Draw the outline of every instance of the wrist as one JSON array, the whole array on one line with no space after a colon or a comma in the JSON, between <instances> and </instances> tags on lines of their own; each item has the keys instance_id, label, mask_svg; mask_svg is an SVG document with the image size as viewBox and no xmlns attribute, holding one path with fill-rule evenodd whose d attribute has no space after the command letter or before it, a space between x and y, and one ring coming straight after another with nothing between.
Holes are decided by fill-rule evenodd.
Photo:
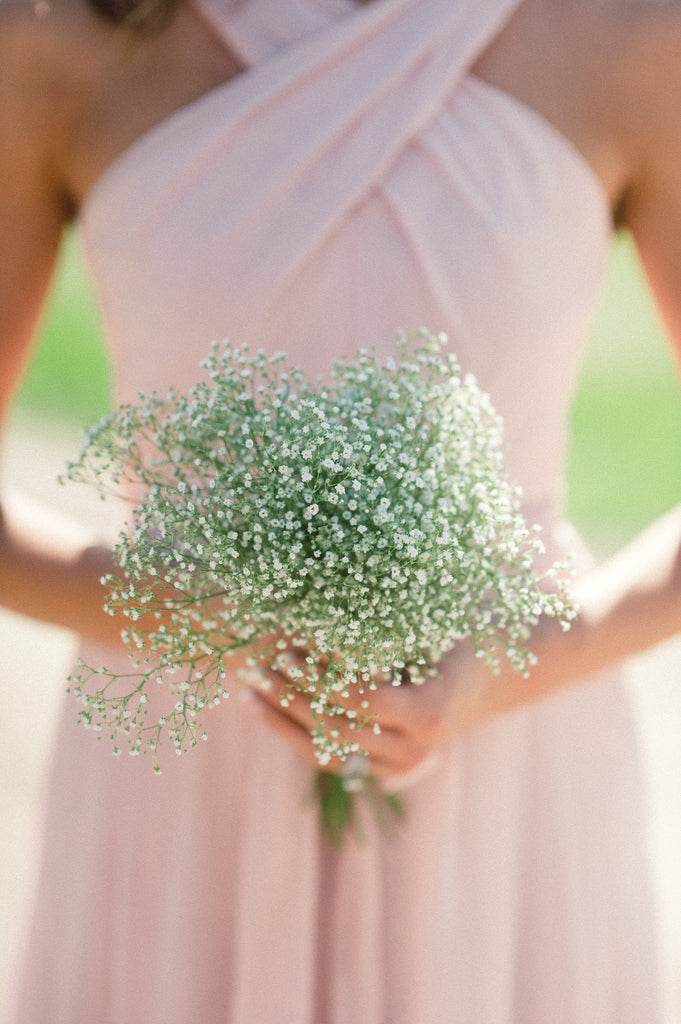
<instances>
[{"instance_id":1,"label":"wrist","mask_svg":"<svg viewBox=\"0 0 681 1024\"><path fill-rule=\"evenodd\" d=\"M6 513L0 512L0 590L3 605L11 611L88 636L98 642L120 643L120 624L104 613L103 607L106 593L100 579L113 568L112 553L104 547L78 544L74 536L63 537L46 514L41 524L31 523L31 530L16 525Z\"/></svg>"}]
</instances>

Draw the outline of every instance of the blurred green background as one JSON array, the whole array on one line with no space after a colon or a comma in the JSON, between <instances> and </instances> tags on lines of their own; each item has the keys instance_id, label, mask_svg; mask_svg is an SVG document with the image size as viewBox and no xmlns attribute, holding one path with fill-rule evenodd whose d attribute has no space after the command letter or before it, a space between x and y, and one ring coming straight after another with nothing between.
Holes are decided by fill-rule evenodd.
<instances>
[{"instance_id":1,"label":"blurred green background","mask_svg":"<svg viewBox=\"0 0 681 1024\"><path fill-rule=\"evenodd\" d=\"M587 350L573 411L573 440L569 462L568 513L596 549L604 553L681 499L681 389L674 359L654 311L629 238L622 236L616 242L602 306ZM18 397L18 409L25 415L59 418L68 417L82 423L94 422L109 405L109 373L92 296L80 263L76 239L70 236L66 241L52 297L30 371Z\"/></svg>"}]
</instances>

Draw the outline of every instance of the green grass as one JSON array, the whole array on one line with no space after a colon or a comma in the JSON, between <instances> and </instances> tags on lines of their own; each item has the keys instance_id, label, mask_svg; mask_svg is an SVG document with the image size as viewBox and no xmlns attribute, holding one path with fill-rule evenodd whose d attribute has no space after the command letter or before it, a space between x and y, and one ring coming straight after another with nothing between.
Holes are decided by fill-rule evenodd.
<instances>
[{"instance_id":1,"label":"green grass","mask_svg":"<svg viewBox=\"0 0 681 1024\"><path fill-rule=\"evenodd\" d=\"M588 348L573 409L573 439L568 468L569 492L569 515L586 535L601 547L606 539L622 541L681 499L681 391L678 367L655 311L630 242L625 237L616 246L602 304Z\"/></svg>"},{"instance_id":2,"label":"green grass","mask_svg":"<svg viewBox=\"0 0 681 1024\"><path fill-rule=\"evenodd\" d=\"M603 303L586 356L573 411L573 439L568 468L570 516L592 542L602 549L633 534L637 529L681 499L681 395L677 370L642 279L631 245L625 238L617 245ZM68 238L31 368L17 400L23 413L93 422L109 407L109 371L92 296L81 267L74 238Z\"/></svg>"},{"instance_id":3,"label":"green grass","mask_svg":"<svg viewBox=\"0 0 681 1024\"><path fill-rule=\"evenodd\" d=\"M50 299L43 318L43 324L28 372L17 397L17 404L22 411L90 424L103 415L110 403L110 369L99 325L94 298L81 264L76 239L68 235L58 265Z\"/></svg>"}]
</instances>

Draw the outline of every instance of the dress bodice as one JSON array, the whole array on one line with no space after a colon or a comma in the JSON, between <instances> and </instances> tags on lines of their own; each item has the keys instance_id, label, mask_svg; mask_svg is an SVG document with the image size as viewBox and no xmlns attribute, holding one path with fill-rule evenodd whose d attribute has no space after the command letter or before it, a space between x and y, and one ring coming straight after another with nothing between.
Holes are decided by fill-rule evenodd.
<instances>
[{"instance_id":1,"label":"dress bodice","mask_svg":"<svg viewBox=\"0 0 681 1024\"><path fill-rule=\"evenodd\" d=\"M519 0L381 0L360 8L346 0L246 0L221 8L221 0L204 0L204 14L246 63L247 70L145 133L108 168L86 199L82 219L85 248L100 296L106 331L112 345L121 400L144 390L190 387L212 340L226 337L271 351L284 350L311 373L323 373L333 358L364 346L388 353L398 329L446 331L464 369L475 373L505 420L509 465L530 506L560 502L568 408L584 339L596 305L609 243L609 209L599 181L573 145L537 113L471 74L468 68L515 8Z\"/></svg>"}]
</instances>

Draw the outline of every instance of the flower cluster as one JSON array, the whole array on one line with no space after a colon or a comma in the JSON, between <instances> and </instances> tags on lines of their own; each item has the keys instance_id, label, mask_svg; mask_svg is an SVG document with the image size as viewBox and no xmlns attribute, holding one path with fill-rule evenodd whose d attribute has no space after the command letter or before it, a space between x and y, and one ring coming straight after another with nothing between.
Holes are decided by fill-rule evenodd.
<instances>
[{"instance_id":1,"label":"flower cluster","mask_svg":"<svg viewBox=\"0 0 681 1024\"><path fill-rule=\"evenodd\" d=\"M91 434L80 461L69 468L69 477L126 492L134 508L115 549L121 577L109 579L109 610L127 615L126 639L136 655L129 679L81 665L71 681L83 721L134 753L151 751L157 771L160 737L167 732L179 754L203 737L203 712L226 697L230 655L248 647L251 666L274 666L291 645L303 653L302 667L281 688L284 705L297 689L305 693L315 715L314 741L320 766L361 749L359 730L369 716L343 710L338 695L375 686L378 678L419 683L460 639L468 638L494 671L504 654L522 672L532 660L526 646L531 628L544 613L568 621L573 613L557 567L542 575L534 568L541 541L520 515L519 494L504 469L501 421L472 376L462 374L443 337L424 333L415 338L398 337L394 356L381 363L369 351L335 364L327 384L309 381L281 355L252 354L244 347L216 344L204 365L207 377L187 395L147 396L107 417ZM169 685L168 709L149 722L149 692L156 679Z\"/></svg>"}]
</instances>

